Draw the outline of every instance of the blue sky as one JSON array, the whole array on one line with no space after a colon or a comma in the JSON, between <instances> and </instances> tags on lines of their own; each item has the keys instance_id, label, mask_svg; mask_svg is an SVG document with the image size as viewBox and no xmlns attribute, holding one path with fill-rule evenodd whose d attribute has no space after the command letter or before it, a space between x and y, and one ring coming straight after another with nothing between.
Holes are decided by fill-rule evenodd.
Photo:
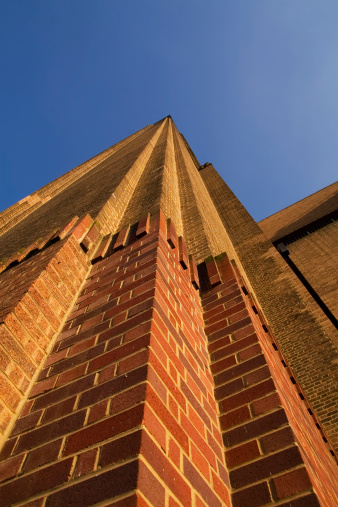
<instances>
[{"instance_id":1,"label":"blue sky","mask_svg":"<svg viewBox=\"0 0 338 507\"><path fill-rule=\"evenodd\" d=\"M60 175L141 128L170 114L201 162L212 162L255 219L259 220L335 181L338 173L338 2L334 0L34 0L2 0L0 26L1 67L0 92L1 101L0 140L0 209L4 209Z\"/></svg>"}]
</instances>

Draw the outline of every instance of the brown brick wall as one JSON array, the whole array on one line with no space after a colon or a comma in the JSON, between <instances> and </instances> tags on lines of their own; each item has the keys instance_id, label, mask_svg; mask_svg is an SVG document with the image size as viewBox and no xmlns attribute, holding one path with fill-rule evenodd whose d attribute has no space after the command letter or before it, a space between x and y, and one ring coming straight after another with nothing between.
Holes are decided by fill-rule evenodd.
<instances>
[{"instance_id":1,"label":"brown brick wall","mask_svg":"<svg viewBox=\"0 0 338 507\"><path fill-rule=\"evenodd\" d=\"M336 221L292 243L287 246L292 260L299 268L305 277L337 319L338 319L338 285L337 281L338 277L338 222ZM336 340L338 340L338 331L336 331Z\"/></svg>"},{"instance_id":2,"label":"brown brick wall","mask_svg":"<svg viewBox=\"0 0 338 507\"><path fill-rule=\"evenodd\" d=\"M280 347L302 388L312 405L315 412L325 428L334 446L338 449L338 400L336 366L335 362L338 357L337 350L331 338L327 334L307 303L307 294L303 286L249 214L230 190L212 166L208 164L200 173L213 199L229 238L230 247L226 250L230 259L234 259L249 289L253 294Z\"/></svg>"},{"instance_id":3,"label":"brown brick wall","mask_svg":"<svg viewBox=\"0 0 338 507\"><path fill-rule=\"evenodd\" d=\"M271 241L275 241L291 233L332 212L337 210L338 206L338 181L321 190L264 219L258 223L260 227Z\"/></svg>"}]
</instances>

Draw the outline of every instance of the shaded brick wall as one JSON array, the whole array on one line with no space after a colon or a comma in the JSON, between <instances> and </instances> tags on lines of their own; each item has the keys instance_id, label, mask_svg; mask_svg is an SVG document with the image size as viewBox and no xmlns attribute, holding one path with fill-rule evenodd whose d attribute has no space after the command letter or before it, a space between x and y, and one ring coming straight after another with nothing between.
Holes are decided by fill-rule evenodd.
<instances>
[{"instance_id":1,"label":"shaded brick wall","mask_svg":"<svg viewBox=\"0 0 338 507\"><path fill-rule=\"evenodd\" d=\"M338 271L338 239L338 222L336 221L288 245L288 249L290 253L290 257L303 274L336 318L338 320L338 289L337 285ZM336 343L338 346L338 329L335 334Z\"/></svg>"},{"instance_id":2,"label":"shaded brick wall","mask_svg":"<svg viewBox=\"0 0 338 507\"><path fill-rule=\"evenodd\" d=\"M275 241L323 217L337 210L338 194L338 181L313 194L258 222L260 227L271 241Z\"/></svg>"},{"instance_id":3,"label":"shaded brick wall","mask_svg":"<svg viewBox=\"0 0 338 507\"><path fill-rule=\"evenodd\" d=\"M204 310L205 330L208 336L211 367L215 384L215 396L220 408L220 418L227 465L233 490L233 507L250 507L287 502L281 505L321 505L329 507L334 505L338 494L336 464L324 443L326 439L317 422L309 412L309 406L295 381L272 336L238 275L233 270L225 255L216 260L206 259L206 268L212 288L203 293L202 300Z\"/></svg>"}]
</instances>

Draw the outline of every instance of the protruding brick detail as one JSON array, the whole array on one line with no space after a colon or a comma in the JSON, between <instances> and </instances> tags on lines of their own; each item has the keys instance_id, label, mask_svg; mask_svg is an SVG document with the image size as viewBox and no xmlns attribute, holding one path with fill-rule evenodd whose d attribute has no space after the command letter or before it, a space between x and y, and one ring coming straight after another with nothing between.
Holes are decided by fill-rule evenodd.
<instances>
[{"instance_id":1,"label":"protruding brick detail","mask_svg":"<svg viewBox=\"0 0 338 507\"><path fill-rule=\"evenodd\" d=\"M22 250L14 254L9 258L7 258L0 260L0 273L9 268L16 265L32 255L36 254L45 247L48 243L57 241L57 240L65 238L67 236L78 220L78 217L76 216L69 222L64 226L60 228L55 229L50 232L42 238L40 238Z\"/></svg>"},{"instance_id":2,"label":"protruding brick detail","mask_svg":"<svg viewBox=\"0 0 338 507\"><path fill-rule=\"evenodd\" d=\"M83 250L87 251L91 250L96 247L94 246L99 243L102 238L100 234L100 229L99 225L94 223L85 236L81 242L81 246L85 249Z\"/></svg>"},{"instance_id":3,"label":"protruding brick detail","mask_svg":"<svg viewBox=\"0 0 338 507\"><path fill-rule=\"evenodd\" d=\"M214 375L215 393L219 406L226 460L230 473L230 479L233 490L232 499L234 505L239 507L271 504L283 500L291 502L304 500L304 506L310 497L314 505L333 506L337 492L336 483L333 478L337 476L336 465L327 450L319 432L307 410L308 405L300 399L297 388L290 379L290 373L282 362L275 341L271 339L267 326L263 324L259 311L247 292L243 293L240 289L244 282L233 269L226 256L222 255L215 260L221 279L221 284L204 293L202 299L204 309L205 329L209 339L209 350L211 357L211 369ZM214 269L208 273L210 277L216 273Z\"/></svg>"},{"instance_id":4,"label":"protruding brick detail","mask_svg":"<svg viewBox=\"0 0 338 507\"><path fill-rule=\"evenodd\" d=\"M178 238L179 254L179 261L183 269L188 269L189 263L187 248L186 244L182 236Z\"/></svg>"},{"instance_id":5,"label":"protruding brick detail","mask_svg":"<svg viewBox=\"0 0 338 507\"><path fill-rule=\"evenodd\" d=\"M111 243L112 239L112 234L108 234L110 235L105 236L98 246L97 249L92 258L92 263L97 262L97 261L102 259L106 254Z\"/></svg>"},{"instance_id":6,"label":"protruding brick detail","mask_svg":"<svg viewBox=\"0 0 338 507\"><path fill-rule=\"evenodd\" d=\"M139 238L149 233L150 221L150 213L147 214L147 215L140 220L138 224L136 233L136 237Z\"/></svg>"},{"instance_id":7,"label":"protruding brick detail","mask_svg":"<svg viewBox=\"0 0 338 507\"><path fill-rule=\"evenodd\" d=\"M192 255L189 255L189 267L190 279L192 284L196 290L199 289L200 286L198 273L196 261Z\"/></svg>"},{"instance_id":8,"label":"protruding brick detail","mask_svg":"<svg viewBox=\"0 0 338 507\"><path fill-rule=\"evenodd\" d=\"M0 494L4 506L19 502L27 504L32 500L46 499L46 505L80 504L91 505L98 502L129 499L137 492L134 505L165 505L167 497L171 505L193 506L198 505L230 506L230 483L225 467L224 453L214 397L199 295L191 283L190 274L180 263L178 248L172 249L167 241L166 218L161 213L151 218L149 233L94 264L78 298L31 392L24 411L2 452L3 467L11 465L10 476L0 486Z\"/></svg>"},{"instance_id":9,"label":"protruding brick detail","mask_svg":"<svg viewBox=\"0 0 338 507\"><path fill-rule=\"evenodd\" d=\"M178 238L174 224L173 224L172 220L168 219L167 224L167 240L172 249L177 248L178 248Z\"/></svg>"},{"instance_id":10,"label":"protruding brick detail","mask_svg":"<svg viewBox=\"0 0 338 507\"><path fill-rule=\"evenodd\" d=\"M71 232L74 227L78 222L79 218L78 216L75 216L68 222L60 227L56 234L58 235L56 237L54 234L53 238L58 237L61 239L63 239Z\"/></svg>"},{"instance_id":11,"label":"protruding brick detail","mask_svg":"<svg viewBox=\"0 0 338 507\"><path fill-rule=\"evenodd\" d=\"M117 239L114 245L114 251L122 249L125 245L127 241L130 230L130 225L127 226L118 233Z\"/></svg>"},{"instance_id":12,"label":"protruding brick detail","mask_svg":"<svg viewBox=\"0 0 338 507\"><path fill-rule=\"evenodd\" d=\"M219 274L217 265L213 257L208 257L205 261L208 276L211 287L213 287L221 283L220 275Z\"/></svg>"}]
</instances>

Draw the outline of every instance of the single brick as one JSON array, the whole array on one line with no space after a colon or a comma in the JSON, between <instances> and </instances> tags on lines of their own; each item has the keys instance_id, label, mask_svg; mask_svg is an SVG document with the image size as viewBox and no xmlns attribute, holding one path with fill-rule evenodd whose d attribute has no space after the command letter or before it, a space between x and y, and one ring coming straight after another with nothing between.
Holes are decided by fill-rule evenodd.
<instances>
[{"instance_id":1,"label":"single brick","mask_svg":"<svg viewBox=\"0 0 338 507\"><path fill-rule=\"evenodd\" d=\"M43 418L43 423L45 424L61 417L69 413L73 410L76 399L76 395L58 403L52 405L45 410Z\"/></svg>"},{"instance_id":2,"label":"single brick","mask_svg":"<svg viewBox=\"0 0 338 507\"><path fill-rule=\"evenodd\" d=\"M130 230L130 225L127 226L118 233L117 239L114 245L114 251L120 250L121 249L126 245L128 238Z\"/></svg>"},{"instance_id":3,"label":"single brick","mask_svg":"<svg viewBox=\"0 0 338 507\"><path fill-rule=\"evenodd\" d=\"M260 415L260 414L277 407L281 405L281 402L279 396L277 392L275 392L259 400L257 400L252 403L252 407L255 414L256 415Z\"/></svg>"},{"instance_id":4,"label":"single brick","mask_svg":"<svg viewBox=\"0 0 338 507\"><path fill-rule=\"evenodd\" d=\"M78 458L74 474L74 477L79 477L87 474L91 472L95 469L96 458L98 451L98 449L94 448L79 455Z\"/></svg>"},{"instance_id":5,"label":"single brick","mask_svg":"<svg viewBox=\"0 0 338 507\"><path fill-rule=\"evenodd\" d=\"M87 367L87 363L83 363L69 370L62 373L59 377L57 381L57 386L60 386L80 377L85 374Z\"/></svg>"},{"instance_id":6,"label":"single brick","mask_svg":"<svg viewBox=\"0 0 338 507\"><path fill-rule=\"evenodd\" d=\"M272 501L269 489L267 483L263 482L254 486L249 487L238 492L235 491L232 495L232 503L233 507L259 507L267 504Z\"/></svg>"},{"instance_id":7,"label":"single brick","mask_svg":"<svg viewBox=\"0 0 338 507\"><path fill-rule=\"evenodd\" d=\"M138 226L136 232L136 237L139 238L149 233L150 223L150 213L149 213L141 219L138 224Z\"/></svg>"},{"instance_id":8,"label":"single brick","mask_svg":"<svg viewBox=\"0 0 338 507\"><path fill-rule=\"evenodd\" d=\"M111 401L110 413L113 414L124 411L129 408L145 401L147 385L144 381L143 383L136 385L136 386L126 390L119 394L113 397Z\"/></svg>"},{"instance_id":9,"label":"single brick","mask_svg":"<svg viewBox=\"0 0 338 507\"><path fill-rule=\"evenodd\" d=\"M305 468L301 468L296 470L289 472L277 477L273 478L273 482L275 487L278 499L281 499L292 495L298 493L302 491L311 490L312 485L307 472Z\"/></svg>"},{"instance_id":10,"label":"single brick","mask_svg":"<svg viewBox=\"0 0 338 507\"><path fill-rule=\"evenodd\" d=\"M226 451L225 455L227 464L229 468L239 465L257 457L261 454L256 440L251 441L244 444L234 448Z\"/></svg>"},{"instance_id":11,"label":"single brick","mask_svg":"<svg viewBox=\"0 0 338 507\"><path fill-rule=\"evenodd\" d=\"M179 257L179 261L184 270L188 269L189 262L188 257L187 245L186 244L183 238L184 237L179 237L178 240Z\"/></svg>"},{"instance_id":12,"label":"single brick","mask_svg":"<svg viewBox=\"0 0 338 507\"><path fill-rule=\"evenodd\" d=\"M171 247L172 249L177 248L178 244L178 239L175 227L173 223L169 218L167 221L167 241Z\"/></svg>"},{"instance_id":13,"label":"single brick","mask_svg":"<svg viewBox=\"0 0 338 507\"><path fill-rule=\"evenodd\" d=\"M190 280L192 284L196 290L199 289L200 285L197 267L196 261L192 255L189 255L189 266Z\"/></svg>"},{"instance_id":14,"label":"single brick","mask_svg":"<svg viewBox=\"0 0 338 507\"><path fill-rule=\"evenodd\" d=\"M264 452L267 453L273 452L294 443L295 439L291 428L287 426L287 427L281 429L260 438L260 441Z\"/></svg>"},{"instance_id":15,"label":"single brick","mask_svg":"<svg viewBox=\"0 0 338 507\"><path fill-rule=\"evenodd\" d=\"M102 446L98 465L103 468L116 463L121 462L125 460L130 458L135 457L140 453L141 442L141 438L142 430L137 430L137 431L117 439Z\"/></svg>"},{"instance_id":16,"label":"single brick","mask_svg":"<svg viewBox=\"0 0 338 507\"><path fill-rule=\"evenodd\" d=\"M36 426L40 418L42 411L38 411L19 418L15 424L15 425L11 433L12 436L21 433L30 429Z\"/></svg>"},{"instance_id":17,"label":"single brick","mask_svg":"<svg viewBox=\"0 0 338 507\"><path fill-rule=\"evenodd\" d=\"M24 471L26 472L33 469L57 459L60 450L62 446L62 439L59 439L39 447L35 449L30 452L24 466Z\"/></svg>"},{"instance_id":18,"label":"single brick","mask_svg":"<svg viewBox=\"0 0 338 507\"><path fill-rule=\"evenodd\" d=\"M0 464L0 476L1 482L6 481L6 480L16 476L18 473L21 467L23 461L25 457L25 455L20 455L13 458L8 459Z\"/></svg>"},{"instance_id":19,"label":"single brick","mask_svg":"<svg viewBox=\"0 0 338 507\"><path fill-rule=\"evenodd\" d=\"M30 393L31 398L43 393L44 393L50 390L55 386L57 379L57 377L53 377L42 381L35 384L32 389Z\"/></svg>"}]
</instances>

